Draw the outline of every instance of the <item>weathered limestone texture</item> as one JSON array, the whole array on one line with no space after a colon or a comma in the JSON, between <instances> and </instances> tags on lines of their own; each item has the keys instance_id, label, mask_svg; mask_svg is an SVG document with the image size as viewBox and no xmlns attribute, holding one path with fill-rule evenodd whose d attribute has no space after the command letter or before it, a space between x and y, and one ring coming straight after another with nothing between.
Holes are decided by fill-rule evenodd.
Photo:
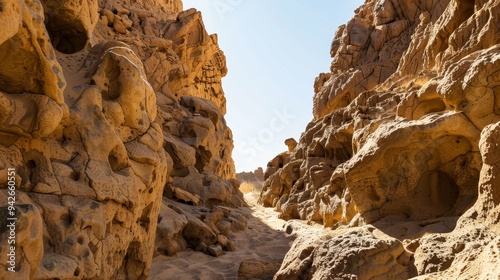
<instances>
[{"instance_id":1,"label":"weathered limestone texture","mask_svg":"<svg viewBox=\"0 0 500 280\"><path fill-rule=\"evenodd\" d=\"M500 96L498 72L500 68L499 1L421 0L417 1L369 0L356 11L353 19L338 29L331 47L332 63L329 73L321 73L314 83L314 119L308 126L294 149L278 156L269 163L260 201L263 205L276 208L283 219L300 219L320 223L335 230L336 237L313 246L296 246L305 250L291 250L276 277L280 279L333 279L337 277L351 279L404 279L415 277L422 279L495 279L499 276L497 256L500 249L498 240L498 200L494 198L500 187L498 183L498 123L500 119ZM302 261L302 269L293 269L285 265ZM361 248L350 253L353 247Z\"/></svg>"},{"instance_id":2,"label":"weathered limestone texture","mask_svg":"<svg viewBox=\"0 0 500 280\"><path fill-rule=\"evenodd\" d=\"M180 250L205 244L226 250L235 248L226 238L232 231L245 229L247 217L233 208L244 204L239 190L232 158L232 135L224 120L225 99L220 80L227 72L224 54L218 47L216 35L207 35L200 14L194 10L182 12L181 0L155 1L101 1L1 0L0 16L3 26L0 32L0 191L0 279L146 279L154 254L174 254ZM8 203L9 168L15 168L16 196L16 274L7 271L8 245L5 241L10 233L5 223L9 215Z\"/></svg>"}]
</instances>

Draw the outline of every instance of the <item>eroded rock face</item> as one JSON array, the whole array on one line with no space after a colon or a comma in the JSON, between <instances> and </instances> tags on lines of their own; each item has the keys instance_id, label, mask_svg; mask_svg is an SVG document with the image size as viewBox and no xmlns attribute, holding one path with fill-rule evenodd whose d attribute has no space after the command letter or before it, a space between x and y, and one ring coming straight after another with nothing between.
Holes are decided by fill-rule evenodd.
<instances>
[{"instance_id":1,"label":"eroded rock face","mask_svg":"<svg viewBox=\"0 0 500 280\"><path fill-rule=\"evenodd\" d=\"M2 145L2 166L15 168L18 173L16 203L23 203L35 209L32 219L42 219L44 227L39 227L43 256L40 267L32 266L31 278L40 279L57 276L64 278L108 278L129 276L135 279L144 278L150 266L155 237L157 214L160 206L162 189L167 177L167 157L161 146L153 144L162 142L160 127L151 123L156 117L155 94L148 95L154 101L146 106L149 86L139 71L135 77L136 84L129 91L119 90L115 100L108 100L102 93L106 90L98 85L84 84L78 87L81 95L71 107L66 109L61 121L48 137L36 138L23 135L11 146ZM119 101L128 98L132 93L138 104L146 104L137 110L146 126L138 127L135 122L123 123L118 128L106 113L105 106L112 106L126 116L128 112ZM121 67L140 69L143 65L135 58L138 64L134 64L134 55L128 48L122 47L129 64ZM121 138L120 128L130 132L126 145ZM7 94L28 100L32 92L21 95ZM97 70L109 66L104 62L97 65ZM2 191L2 201L7 201L6 192ZM32 111L20 111L29 117ZM2 185L7 186L6 178L2 178ZM112 49L107 49L109 55L115 54ZM59 262L68 264L59 267ZM23 246L23 241L19 240L19 246ZM25 266L19 263L19 269Z\"/></svg>"},{"instance_id":2,"label":"eroded rock face","mask_svg":"<svg viewBox=\"0 0 500 280\"><path fill-rule=\"evenodd\" d=\"M154 90L178 101L183 96L194 96L204 98L212 101L224 115L226 111L226 101L221 84L221 78L227 74L226 60L223 51L218 48L217 34L209 35L206 31L202 20L201 13L193 9L181 12L177 7L183 4L178 0L166 4L162 2L144 0L146 1L128 1L118 4L108 1L100 4L101 19L97 23L95 35L97 41L110 38L110 37L132 43L132 49L137 53L144 63L148 78ZM169 11L159 15L154 11L158 10ZM165 7L174 4L173 8Z\"/></svg>"},{"instance_id":3,"label":"eroded rock face","mask_svg":"<svg viewBox=\"0 0 500 280\"><path fill-rule=\"evenodd\" d=\"M26 56L19 61L34 65L40 79L33 79L33 85L24 82L22 90L2 85L2 97L8 110L2 110L5 128L2 134L2 169L15 168L17 172L17 183L16 202L32 210L25 212L26 219L34 221L28 225L19 224L17 252L27 254L18 260L15 270L22 270L27 279L47 279L55 277L66 279L130 277L136 279L144 278L150 266L154 244L157 217L161 200L162 189L167 177L167 164L166 155L160 144L163 140L160 126L152 124L156 117L156 106L155 95L143 74L142 63L128 47L122 45L120 49L106 48L102 61L96 61L94 80L106 79L105 70L121 56L123 65L114 67L120 74L116 76L114 98L110 98L103 93L108 90L101 84L81 84L75 89L80 95L71 106L63 103L63 92L65 81L43 24L43 11L39 2L28 2L24 5L39 5L40 9L31 11L30 16L38 20L39 25L20 24L17 36L35 46L34 50L26 49ZM112 107L129 121L116 124L107 107ZM2 48L8 48L2 54L16 56L15 51L20 50L8 41L1 44ZM13 71L3 69L1 77L7 77ZM3 188L1 201L7 201L7 194ZM34 38L26 34L40 34L43 39ZM58 80L57 87L47 88L52 82ZM2 177L2 185L7 187L7 177ZM20 238L25 234L31 234L31 239ZM34 87L38 81L46 87ZM29 242L39 244L32 247ZM2 268L2 274L9 272Z\"/></svg>"},{"instance_id":4,"label":"eroded rock face","mask_svg":"<svg viewBox=\"0 0 500 280\"><path fill-rule=\"evenodd\" d=\"M486 126L481 133L481 139L479 143L483 164L481 171L477 201L467 212L458 219L456 229L448 234L432 235L420 239L420 245L415 252L415 265L419 274L438 272L433 275L434 279L445 278L472 278L485 279L498 277L500 272L497 259L500 246L499 240L500 204L499 196L500 160L499 154L500 132L500 122Z\"/></svg>"},{"instance_id":5,"label":"eroded rock face","mask_svg":"<svg viewBox=\"0 0 500 280\"><path fill-rule=\"evenodd\" d=\"M436 279L461 277L459 270L471 278L498 277L498 271L485 268L498 265L489 258L484 259L484 250L492 253L499 248L495 237L498 225L490 215L499 204L492 198L499 185L493 183L496 177L493 165L498 162L498 155L492 153L496 124L500 119L498 98L499 40L496 25L500 9L498 1L382 1L368 1L358 9L354 18L338 30L332 43L331 53L333 60L330 73L321 73L315 82L314 119L308 126L294 150L280 155L270 162L260 201L263 205L275 207L284 219L300 219L314 221L337 230L371 224L400 241L411 255L410 262L400 262L407 274L398 274L401 278L419 276L426 278L429 273L438 272ZM340 277L369 277L360 269L342 268L342 261L351 263L354 259L336 261L343 255L335 253L331 257L322 257L322 262L329 261L329 266L314 265L311 261L303 270L291 275L285 266L279 274L296 279L304 271L309 271L306 278L321 279ZM313 250L312 255L327 256L337 248L327 242ZM356 246L372 242L373 237L362 235ZM302 255L291 251L288 257L291 263ZM384 252L392 256L389 249L385 247ZM375 234L375 240L382 238Z\"/></svg>"},{"instance_id":6,"label":"eroded rock face","mask_svg":"<svg viewBox=\"0 0 500 280\"><path fill-rule=\"evenodd\" d=\"M154 254L169 254L200 245L190 240L211 234L215 237L205 244L226 250L235 248L226 238L230 232L246 228L246 217L231 208L216 208L220 205L239 206L244 203L237 184L232 158L232 135L224 120L225 102L220 80L226 74L225 57L218 47L215 35L208 36L204 28L200 13L194 10L183 12L180 1L79 1L6 1L0 1L0 17L5 24L0 33L0 194L2 223L0 233L2 240L7 240L10 233L4 222L9 214L7 202L9 180L16 182L16 277L22 279L146 279ZM8 243L1 243L0 279L10 279L7 264ZM198 232L185 229L194 224L204 229ZM197 201L197 207L184 205L180 202L193 204L189 199ZM9 168L15 169L15 176L8 174Z\"/></svg>"},{"instance_id":7,"label":"eroded rock face","mask_svg":"<svg viewBox=\"0 0 500 280\"><path fill-rule=\"evenodd\" d=\"M57 62L49 37L44 25L44 18L42 4L38 1L29 1L7 0L2 2L2 10L0 17L7 24L3 28L0 37L0 58L3 62L0 67L0 79L2 115L2 127L14 129L19 129L18 133L32 134L35 129L50 126L42 130L44 136L50 134L54 128L55 124L46 124L47 119L55 118L54 123L59 122L63 114L34 118L42 122L37 124L33 118L27 118L20 121L14 111L32 110L38 108L41 112L46 102L55 102L48 107L58 107L64 105L63 94L65 84L61 67ZM28 100L15 102L12 96L8 97L4 93L12 93L16 94L31 93L47 97L35 97L33 101ZM49 109L46 111L55 111Z\"/></svg>"},{"instance_id":8,"label":"eroded rock face","mask_svg":"<svg viewBox=\"0 0 500 280\"><path fill-rule=\"evenodd\" d=\"M167 197L185 200L181 197L175 196L175 187L196 196L202 205L222 204L230 206L240 206L244 203L238 189L238 184L232 179L236 177L234 163L231 157L233 146L231 130L227 126L224 118L225 112L225 99L220 80L227 74L225 56L218 46L216 35L208 35L204 27L200 13L193 9L179 12L177 2L172 0L169 4L144 1L127 1L121 4L105 2L99 4L101 19L97 22L94 34L96 43L112 39L127 42L144 64L145 74L157 98L158 112L160 123L163 128L164 148L173 160L172 178L167 186ZM110 19L120 17L119 21L130 22L123 33L117 29ZM168 12L160 14L153 13L157 8ZM94 52L93 56L101 57Z\"/></svg>"},{"instance_id":9,"label":"eroded rock face","mask_svg":"<svg viewBox=\"0 0 500 280\"><path fill-rule=\"evenodd\" d=\"M100 19L97 23L94 33L95 42L110 44L109 39L127 42L144 66L144 74L156 96L159 130L163 137L163 142L157 142L168 154L167 160L170 167L163 193L164 201L159 215L161 220L154 253L172 255L189 247L196 250L199 246L206 248L218 242L209 242L202 236L211 235L228 236L232 230L244 230L245 226L233 227L230 220L220 223L229 225L228 229L219 230L217 225L222 220L211 214L207 219L205 212L215 211L212 206L225 206L236 207L244 205L242 193L238 190L239 184L235 179L235 167L231 155L233 147L232 134L224 119L225 110L225 99L220 80L227 72L224 53L218 48L216 35L208 35L204 27L200 13L195 10L180 11L182 5L180 1L159 2L155 1L126 1L120 4L107 1L99 3ZM98 81L92 78L95 83L108 87L107 93L110 99L115 99L113 92L116 88L112 81L117 73L108 73L108 77ZM108 111L117 125L128 120L113 107L109 107ZM103 57L99 49L88 55L98 60ZM113 63L122 65L117 56ZM188 209L178 203L192 205ZM197 230L192 231L193 225L197 225ZM137 116L129 121L139 120ZM144 127L144 122L136 124ZM165 13L156 13L158 9Z\"/></svg>"}]
</instances>

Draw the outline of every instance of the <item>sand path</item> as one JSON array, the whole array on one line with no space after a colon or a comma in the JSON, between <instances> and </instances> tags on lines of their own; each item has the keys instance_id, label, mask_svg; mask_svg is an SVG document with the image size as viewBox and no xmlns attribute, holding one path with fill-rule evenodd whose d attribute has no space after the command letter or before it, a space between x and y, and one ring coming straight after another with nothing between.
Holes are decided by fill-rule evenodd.
<instances>
[{"instance_id":1,"label":"sand path","mask_svg":"<svg viewBox=\"0 0 500 280\"><path fill-rule=\"evenodd\" d=\"M221 256L216 258L203 253L190 250L178 253L175 257L159 256L154 259L150 273L149 280L166 280L170 279L183 280L198 279L202 280L235 279L272 279L272 275L278 270L286 253L290 248L295 236L285 234L284 229L285 221L277 218L278 214L273 208L265 208L257 204L255 195L250 193L245 195L245 199L250 206L240 209L250 215L247 230L233 233L230 238L236 246L236 250L232 252L226 252Z\"/></svg>"}]
</instances>

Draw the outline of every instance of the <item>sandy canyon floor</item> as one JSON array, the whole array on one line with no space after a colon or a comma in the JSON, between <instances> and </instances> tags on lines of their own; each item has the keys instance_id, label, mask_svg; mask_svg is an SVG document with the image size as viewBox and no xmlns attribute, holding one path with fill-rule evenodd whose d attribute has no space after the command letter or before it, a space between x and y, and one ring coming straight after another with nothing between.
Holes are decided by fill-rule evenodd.
<instances>
[{"instance_id":1,"label":"sandy canyon floor","mask_svg":"<svg viewBox=\"0 0 500 280\"><path fill-rule=\"evenodd\" d=\"M271 279L279 268L286 254L295 239L300 235L313 231L330 231L316 226L300 226L301 221L293 221L294 232L287 234L285 230L291 226L285 221L278 218L278 213L272 208L266 208L261 205L257 204L258 194L249 193L244 196L248 206L240 209L250 216L247 230L232 233L230 239L236 246L236 251L226 252L221 256L216 258L203 253L192 250L180 252L174 257L160 256L154 258L149 279L154 280L174 279L185 280L198 279L202 280L227 279Z\"/></svg>"}]
</instances>

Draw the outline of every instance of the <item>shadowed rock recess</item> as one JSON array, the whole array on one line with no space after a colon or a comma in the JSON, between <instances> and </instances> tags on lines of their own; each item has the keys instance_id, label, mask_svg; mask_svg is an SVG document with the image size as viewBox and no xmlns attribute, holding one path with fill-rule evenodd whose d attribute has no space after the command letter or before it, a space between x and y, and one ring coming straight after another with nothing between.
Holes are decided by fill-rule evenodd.
<instances>
[{"instance_id":1,"label":"shadowed rock recess","mask_svg":"<svg viewBox=\"0 0 500 280\"><path fill-rule=\"evenodd\" d=\"M181 0L158 1L146 0L131 1L65 0L0 0L0 156L0 279L146 279L154 256L162 254L171 255L188 247L206 252L234 249L234 245L226 237L233 231L245 229L247 217L235 208L244 205L231 156L233 147L231 131L224 122L225 99L220 80L227 72L225 58L217 43L217 35L207 35L199 12L193 9L183 12ZM8 270L10 228L6 227L7 218L11 216L8 206L9 169L15 169L16 262L14 274Z\"/></svg>"},{"instance_id":2,"label":"shadowed rock recess","mask_svg":"<svg viewBox=\"0 0 500 280\"><path fill-rule=\"evenodd\" d=\"M308 239L297 239L274 279L472 279L497 279L500 274L500 201L498 197L500 190L500 38L499 29L500 1L429 0L407 1L385 0L369 0L356 11L353 19L338 29L331 46L332 61L330 72L320 74L314 84L314 119L307 127L295 149L281 154L269 162L259 203L276 208L283 219L299 219L321 224L333 230L331 239L312 242Z\"/></svg>"}]
</instances>

